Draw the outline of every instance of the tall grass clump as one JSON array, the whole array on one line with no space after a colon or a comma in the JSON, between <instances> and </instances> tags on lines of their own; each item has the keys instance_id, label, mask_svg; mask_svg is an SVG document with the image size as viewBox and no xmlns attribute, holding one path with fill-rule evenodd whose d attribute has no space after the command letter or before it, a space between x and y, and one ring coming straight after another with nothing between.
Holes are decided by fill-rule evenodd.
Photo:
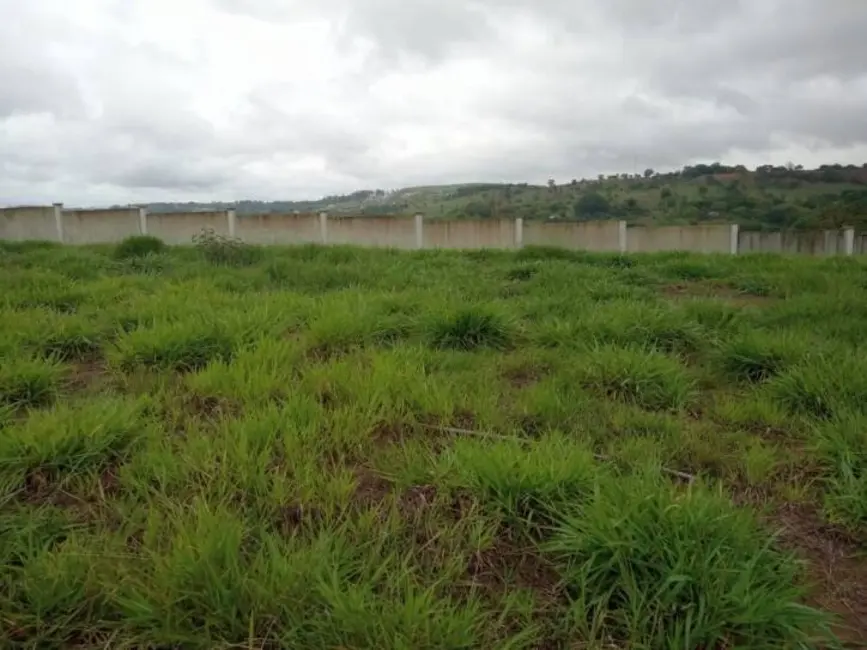
<instances>
[{"instance_id":1,"label":"tall grass clump","mask_svg":"<svg viewBox=\"0 0 867 650\"><path fill-rule=\"evenodd\" d=\"M153 327L136 329L120 337L110 352L110 359L127 372L137 366L148 368L159 368L183 372L198 370L205 367L212 360L230 360L234 355L236 339L230 329L218 322L208 322L204 320L187 320L183 321L159 323Z\"/></svg>"},{"instance_id":2,"label":"tall grass clump","mask_svg":"<svg viewBox=\"0 0 867 650\"><path fill-rule=\"evenodd\" d=\"M551 435L529 443L518 439L487 444L474 440L460 440L440 461L440 470L447 476L446 480L454 486L469 489L485 504L491 507L509 522L520 524L526 529L550 522L555 509L582 502L592 491L597 469L592 453L585 447L561 435Z\"/></svg>"},{"instance_id":3,"label":"tall grass clump","mask_svg":"<svg viewBox=\"0 0 867 650\"><path fill-rule=\"evenodd\" d=\"M685 367L675 359L657 352L644 350L640 348L622 348L611 346L601 346L592 350L585 356L581 358L580 367L575 369L575 379L581 387L600 396L636 405L647 410L677 410L689 405L695 393L695 382L689 375Z\"/></svg>"},{"instance_id":4,"label":"tall grass clump","mask_svg":"<svg viewBox=\"0 0 867 650\"><path fill-rule=\"evenodd\" d=\"M479 348L505 349L511 343L512 333L510 324L499 314L480 308L465 308L453 313L442 316L432 321L429 326L429 335L432 345L438 348L470 351Z\"/></svg>"},{"instance_id":5,"label":"tall grass clump","mask_svg":"<svg viewBox=\"0 0 867 650\"><path fill-rule=\"evenodd\" d=\"M28 472L40 470L45 478L61 480L79 473L107 467L121 461L130 447L142 438L147 426L140 403L112 398L101 398L89 403L75 406L59 405L51 410L37 411L21 424L7 428L0 440L0 458L6 459L3 478L8 481L10 472L22 478Z\"/></svg>"},{"instance_id":6,"label":"tall grass clump","mask_svg":"<svg viewBox=\"0 0 867 650\"><path fill-rule=\"evenodd\" d=\"M817 427L814 433L815 449L823 466L823 479L825 484L824 503L824 512L831 522L842 525L854 532L863 531L867 520L867 417L847 414Z\"/></svg>"},{"instance_id":7,"label":"tall grass clump","mask_svg":"<svg viewBox=\"0 0 867 650\"><path fill-rule=\"evenodd\" d=\"M800 565L792 556L776 551L748 511L737 509L726 499L699 486L685 492L649 473L626 477L601 478L598 486L579 509L565 515L545 548L557 561L571 599L571 620L585 639L633 648L759 648L814 647L815 635L825 633L826 616L798 603L806 592L800 585Z\"/></svg>"},{"instance_id":8,"label":"tall grass clump","mask_svg":"<svg viewBox=\"0 0 867 650\"><path fill-rule=\"evenodd\" d=\"M863 356L852 353L848 356L815 355L790 368L767 383L771 397L793 414L803 415L819 419L828 419L834 416L848 412L867 412L867 365Z\"/></svg>"},{"instance_id":9,"label":"tall grass clump","mask_svg":"<svg viewBox=\"0 0 867 650\"><path fill-rule=\"evenodd\" d=\"M156 237L147 235L136 235L128 237L122 241L115 247L114 254L116 259L124 260L132 258L137 258L160 253L164 251L166 247L165 243L160 239Z\"/></svg>"},{"instance_id":10,"label":"tall grass clump","mask_svg":"<svg viewBox=\"0 0 867 650\"><path fill-rule=\"evenodd\" d=\"M14 359L5 359L0 365L0 406L4 405L19 408L44 406L52 402L58 394L65 372L64 367L55 360L49 359L27 358L18 358Z\"/></svg>"},{"instance_id":11,"label":"tall grass clump","mask_svg":"<svg viewBox=\"0 0 867 650\"><path fill-rule=\"evenodd\" d=\"M809 342L783 334L760 333L755 331L751 331L723 344L719 354L722 367L726 374L736 380L751 383L760 383L778 375L788 368L802 360L809 352Z\"/></svg>"}]
</instances>

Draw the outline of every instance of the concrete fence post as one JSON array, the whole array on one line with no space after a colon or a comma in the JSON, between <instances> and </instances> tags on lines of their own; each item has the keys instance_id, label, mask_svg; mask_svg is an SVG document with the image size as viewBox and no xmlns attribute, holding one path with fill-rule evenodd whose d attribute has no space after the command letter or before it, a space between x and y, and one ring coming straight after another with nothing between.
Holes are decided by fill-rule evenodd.
<instances>
[{"instance_id":1,"label":"concrete fence post","mask_svg":"<svg viewBox=\"0 0 867 650\"><path fill-rule=\"evenodd\" d=\"M143 236L148 234L147 221L147 208L143 207L138 207L139 224L140 232Z\"/></svg>"},{"instance_id":2,"label":"concrete fence post","mask_svg":"<svg viewBox=\"0 0 867 650\"><path fill-rule=\"evenodd\" d=\"M739 224L732 224L730 232L730 253L733 255L737 255L739 251Z\"/></svg>"},{"instance_id":3,"label":"concrete fence post","mask_svg":"<svg viewBox=\"0 0 867 650\"><path fill-rule=\"evenodd\" d=\"M621 254L625 254L628 250L627 231L627 222L622 220L618 222L618 249Z\"/></svg>"},{"instance_id":4,"label":"concrete fence post","mask_svg":"<svg viewBox=\"0 0 867 650\"><path fill-rule=\"evenodd\" d=\"M230 238L235 238L236 234L236 211L233 207L227 210L228 232Z\"/></svg>"},{"instance_id":5,"label":"concrete fence post","mask_svg":"<svg viewBox=\"0 0 867 650\"><path fill-rule=\"evenodd\" d=\"M414 219L415 249L422 249L424 246L424 239L423 235L424 219L422 214L419 213L414 215Z\"/></svg>"},{"instance_id":6,"label":"concrete fence post","mask_svg":"<svg viewBox=\"0 0 867 650\"><path fill-rule=\"evenodd\" d=\"M844 230L844 237L845 255L850 256L854 254L854 241L855 233L854 228L848 227Z\"/></svg>"},{"instance_id":7,"label":"concrete fence post","mask_svg":"<svg viewBox=\"0 0 867 650\"><path fill-rule=\"evenodd\" d=\"M518 217L515 221L515 247L519 249L523 247L523 218Z\"/></svg>"},{"instance_id":8,"label":"concrete fence post","mask_svg":"<svg viewBox=\"0 0 867 650\"><path fill-rule=\"evenodd\" d=\"M54 203L53 208L56 231L58 242L64 243L63 209L63 203Z\"/></svg>"},{"instance_id":9,"label":"concrete fence post","mask_svg":"<svg viewBox=\"0 0 867 650\"><path fill-rule=\"evenodd\" d=\"M327 213L322 211L319 215L320 241L323 245L327 245L328 241L327 224Z\"/></svg>"}]
</instances>

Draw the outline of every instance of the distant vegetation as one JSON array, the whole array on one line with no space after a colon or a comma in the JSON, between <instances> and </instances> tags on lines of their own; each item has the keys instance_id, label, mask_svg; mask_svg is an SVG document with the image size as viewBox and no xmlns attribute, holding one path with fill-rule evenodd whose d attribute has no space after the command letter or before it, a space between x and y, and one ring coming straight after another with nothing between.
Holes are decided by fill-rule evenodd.
<instances>
[{"instance_id":1,"label":"distant vegetation","mask_svg":"<svg viewBox=\"0 0 867 650\"><path fill-rule=\"evenodd\" d=\"M601 175L595 179L576 179L563 183L552 179L545 185L485 183L407 188L399 190L364 190L307 201L241 201L237 203L155 203L148 206L152 212L166 212L236 207L238 214L307 212L324 210L332 213L382 215L422 212L429 218L475 218L576 219L583 220L615 218L635 223L689 224L718 221L733 222L756 229L807 228L835 228L845 225L867 227L867 165L823 165L816 169L804 169L802 165L762 166L750 171L742 165L730 166L715 163L689 166L675 172L661 174L649 168L640 174Z\"/></svg>"}]
</instances>

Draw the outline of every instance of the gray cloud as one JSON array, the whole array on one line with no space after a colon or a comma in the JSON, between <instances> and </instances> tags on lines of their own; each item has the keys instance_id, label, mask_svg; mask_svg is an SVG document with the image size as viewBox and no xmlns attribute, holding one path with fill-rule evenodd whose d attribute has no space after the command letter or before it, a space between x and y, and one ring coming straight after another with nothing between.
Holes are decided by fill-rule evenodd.
<instances>
[{"instance_id":1,"label":"gray cloud","mask_svg":"<svg viewBox=\"0 0 867 650\"><path fill-rule=\"evenodd\" d=\"M795 152L803 163L867 160L867 6L860 0L660 0L652 3L639 0L323 0L317 3L271 0L190 0L180 15L173 0L129 3L118 0L82 0L72 12L62 0L43 0L38 8L11 0L0 0L0 162L0 203L61 200L88 204L167 199L298 198L368 187L480 180L540 181L715 160L784 162Z\"/></svg>"}]
</instances>

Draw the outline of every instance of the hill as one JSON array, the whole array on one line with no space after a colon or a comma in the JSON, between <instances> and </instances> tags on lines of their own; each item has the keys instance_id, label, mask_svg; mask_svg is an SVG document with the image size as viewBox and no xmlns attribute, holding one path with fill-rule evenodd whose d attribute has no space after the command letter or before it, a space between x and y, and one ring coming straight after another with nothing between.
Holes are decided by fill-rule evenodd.
<instances>
[{"instance_id":1,"label":"hill","mask_svg":"<svg viewBox=\"0 0 867 650\"><path fill-rule=\"evenodd\" d=\"M619 174L559 183L551 179L547 185L484 183L411 187L393 191L362 190L346 195L331 195L317 200L268 202L244 200L237 203L154 203L147 206L154 212L236 207L239 214L327 211L333 214L403 214L421 212L430 218L466 218L591 219L618 218L634 223L680 224L720 221L735 222L749 228L832 228L844 225L867 226L867 166L823 165L816 169L805 169L799 165L775 166L767 165L750 170L743 166L729 166L713 163L685 167L675 172L659 173L649 168L642 174Z\"/></svg>"}]
</instances>

